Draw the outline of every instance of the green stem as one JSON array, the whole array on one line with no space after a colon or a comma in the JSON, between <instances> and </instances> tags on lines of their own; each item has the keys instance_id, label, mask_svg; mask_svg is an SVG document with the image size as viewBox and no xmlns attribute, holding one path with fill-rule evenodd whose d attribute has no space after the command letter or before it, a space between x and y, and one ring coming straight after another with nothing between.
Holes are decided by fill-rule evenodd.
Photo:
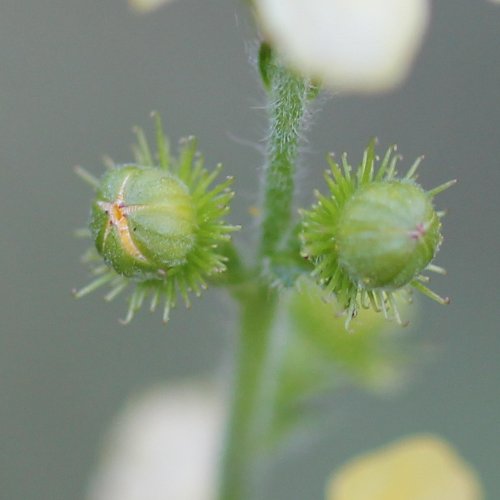
<instances>
[{"instance_id":1,"label":"green stem","mask_svg":"<svg viewBox=\"0 0 500 500\"><path fill-rule=\"evenodd\" d=\"M260 256L272 258L280 249L280 245L290 229L291 215L294 191L294 179L298 147L302 123L310 90L310 84L301 78L293 74L277 63L272 63L269 74L270 78L269 96L270 102L270 121L271 129L268 143L267 160L264 183L264 196L262 210L262 229L260 249Z\"/></svg>"},{"instance_id":2,"label":"green stem","mask_svg":"<svg viewBox=\"0 0 500 500\"><path fill-rule=\"evenodd\" d=\"M268 421L271 399L268 395L267 365L271 362L270 358L272 343L271 335L277 300L277 296L267 288L254 286L241 297L241 330L237 349L236 372L232 393L233 398L227 432L225 452L223 457L220 500L246 500L253 497L257 486L255 480L258 473L258 457L262 449Z\"/></svg>"},{"instance_id":3,"label":"green stem","mask_svg":"<svg viewBox=\"0 0 500 500\"><path fill-rule=\"evenodd\" d=\"M277 292L264 285L249 281L238 287L238 296L241 306L241 328L236 363L236 374L233 388L231 412L226 438L226 444L222 467L221 487L219 500L249 500L258 496L258 484L256 479L261 469L265 443L275 403L272 380L279 365L274 347L273 330L277 301ZM261 267L266 265L265 260L277 258L285 238L288 234L291 226L295 168L301 127L310 90L309 83L291 73L282 66L271 60L266 68L269 81L271 129L268 148L268 159L265 173L261 228L261 239L259 253Z\"/></svg>"}]
</instances>

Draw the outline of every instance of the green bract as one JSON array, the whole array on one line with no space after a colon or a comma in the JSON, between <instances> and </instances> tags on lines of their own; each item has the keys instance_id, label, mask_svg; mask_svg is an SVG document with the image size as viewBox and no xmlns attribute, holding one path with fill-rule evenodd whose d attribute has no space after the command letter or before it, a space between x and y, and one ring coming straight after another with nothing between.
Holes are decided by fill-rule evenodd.
<instances>
[{"instance_id":1,"label":"green bract","mask_svg":"<svg viewBox=\"0 0 500 500\"><path fill-rule=\"evenodd\" d=\"M224 271L226 258L220 252L219 248L237 227L226 224L222 219L228 212L233 193L228 189L233 179L229 178L214 187L210 187L221 170L220 164L212 173L203 168L203 159L196 151L196 142L192 137L182 142L179 158L175 159L170 156L159 118L157 116L157 153L153 158L142 131L137 130L138 144L135 149L136 163L119 166L113 164L99 181L80 169L79 173L95 187L96 195L92 205L90 228L97 252L93 249L86 258L94 264L95 280L76 294L82 296L107 283L112 287L106 298L110 301L126 288L132 279L136 286L130 297L129 308L125 322L130 321L148 294L152 297L150 310L154 310L159 300L164 302L164 321L168 320L169 312L176 302L178 293L189 306L189 291L199 295L206 286L206 277Z\"/></svg>"},{"instance_id":2,"label":"green bract","mask_svg":"<svg viewBox=\"0 0 500 500\"><path fill-rule=\"evenodd\" d=\"M322 286L336 295L347 312L346 328L360 307L371 307L378 311L383 311L386 317L390 314L400 321L396 300L404 294L398 293L409 285L441 303L449 302L431 291L423 285L429 279L419 273L426 269L440 273L444 270L431 264L441 242L440 221L441 213L435 211L432 202L434 196L454 183L453 181L426 192L415 181L415 173L422 158L418 159L403 178L397 177L396 166L399 157L394 155L395 147L389 148L378 169L374 168L377 160L374 150L375 141L371 141L356 173L348 163L346 155L342 156L342 168L333 157L329 158L330 168L325 177L330 193L327 197L317 193L317 203L311 210L303 212L302 241L302 255L314 264L313 274Z\"/></svg>"}]
</instances>

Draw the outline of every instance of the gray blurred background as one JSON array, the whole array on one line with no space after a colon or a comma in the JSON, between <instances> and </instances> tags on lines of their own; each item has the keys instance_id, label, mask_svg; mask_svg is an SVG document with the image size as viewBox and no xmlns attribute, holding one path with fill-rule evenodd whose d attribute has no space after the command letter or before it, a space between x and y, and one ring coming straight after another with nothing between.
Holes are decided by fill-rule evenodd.
<instances>
[{"instance_id":1,"label":"gray blurred background","mask_svg":"<svg viewBox=\"0 0 500 500\"><path fill-rule=\"evenodd\" d=\"M73 238L73 230L85 224L91 190L74 175L72 167L79 163L98 175L104 153L119 161L129 161L132 125L150 126L149 112L155 108L162 113L171 139L194 133L210 165L222 160L228 173L235 174L238 197L232 220L250 224L246 209L255 202L261 154L255 148L266 134L263 93L249 59L255 42L243 7L233 0L181 0L147 18L133 15L123 0L2 0L0 4L0 206L2 218L0 304L0 499L5 500L82 500L105 429L128 395L159 381L207 373L230 353L234 310L222 292L209 293L188 312L177 310L166 330L157 315L142 314L127 328L116 321L126 312L123 299L107 305L98 293L77 302L69 291L86 283L89 276L78 260L88 243ZM450 273L433 281L436 290L453 298L452 305L443 308L425 299L413 333L433 346L436 356L399 397L382 399L353 391L337 396L332 415L335 433L315 446L284 458L272 473L269 499L321 499L325 478L333 468L355 454L413 432L430 431L444 435L478 469L489 498L497 498L500 487L499 462L499 277L498 198L500 165L500 7L478 0L441 0L435 3L430 31L409 81L399 90L379 97L334 96L314 118L303 162L311 167L301 181L301 199L309 202L313 187L320 185L326 151L348 151L357 161L368 138L376 133L383 147L396 141L408 162L425 152L421 181L428 188L456 176L460 184L439 197L437 205L449 209L444 228L445 240L438 260Z\"/></svg>"}]
</instances>

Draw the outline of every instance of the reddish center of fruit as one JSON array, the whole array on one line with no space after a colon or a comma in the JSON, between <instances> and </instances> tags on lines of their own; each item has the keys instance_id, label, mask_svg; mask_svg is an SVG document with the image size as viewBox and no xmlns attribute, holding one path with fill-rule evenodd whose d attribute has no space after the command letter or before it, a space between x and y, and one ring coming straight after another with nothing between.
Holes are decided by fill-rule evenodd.
<instances>
[{"instance_id":1,"label":"reddish center of fruit","mask_svg":"<svg viewBox=\"0 0 500 500\"><path fill-rule=\"evenodd\" d=\"M425 227L423 223L418 223L415 230L410 231L410 237L415 240L419 240L426 234L426 230Z\"/></svg>"}]
</instances>

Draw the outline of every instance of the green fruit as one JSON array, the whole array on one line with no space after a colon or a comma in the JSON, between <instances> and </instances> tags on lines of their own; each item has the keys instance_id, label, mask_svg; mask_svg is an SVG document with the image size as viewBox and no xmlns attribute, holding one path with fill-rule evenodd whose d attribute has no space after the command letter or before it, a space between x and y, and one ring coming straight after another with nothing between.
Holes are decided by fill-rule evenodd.
<instances>
[{"instance_id":1,"label":"green fruit","mask_svg":"<svg viewBox=\"0 0 500 500\"><path fill-rule=\"evenodd\" d=\"M346 204L339 219L336 238L340 265L346 269L351 278L361 286L369 290L380 288L388 290L395 290L407 284L419 274L427 266L434 256L441 240L439 219L428 196L420 187L408 182L394 181L370 184L357 192Z\"/></svg>"},{"instance_id":2,"label":"green fruit","mask_svg":"<svg viewBox=\"0 0 500 500\"><path fill-rule=\"evenodd\" d=\"M91 228L98 251L109 265L118 273L125 276L139 278L162 272L166 273L169 268L183 264L196 241L196 211L190 194L185 184L172 174L153 167L142 167L131 165L116 168L107 172L101 181L92 209Z\"/></svg>"}]
</instances>

